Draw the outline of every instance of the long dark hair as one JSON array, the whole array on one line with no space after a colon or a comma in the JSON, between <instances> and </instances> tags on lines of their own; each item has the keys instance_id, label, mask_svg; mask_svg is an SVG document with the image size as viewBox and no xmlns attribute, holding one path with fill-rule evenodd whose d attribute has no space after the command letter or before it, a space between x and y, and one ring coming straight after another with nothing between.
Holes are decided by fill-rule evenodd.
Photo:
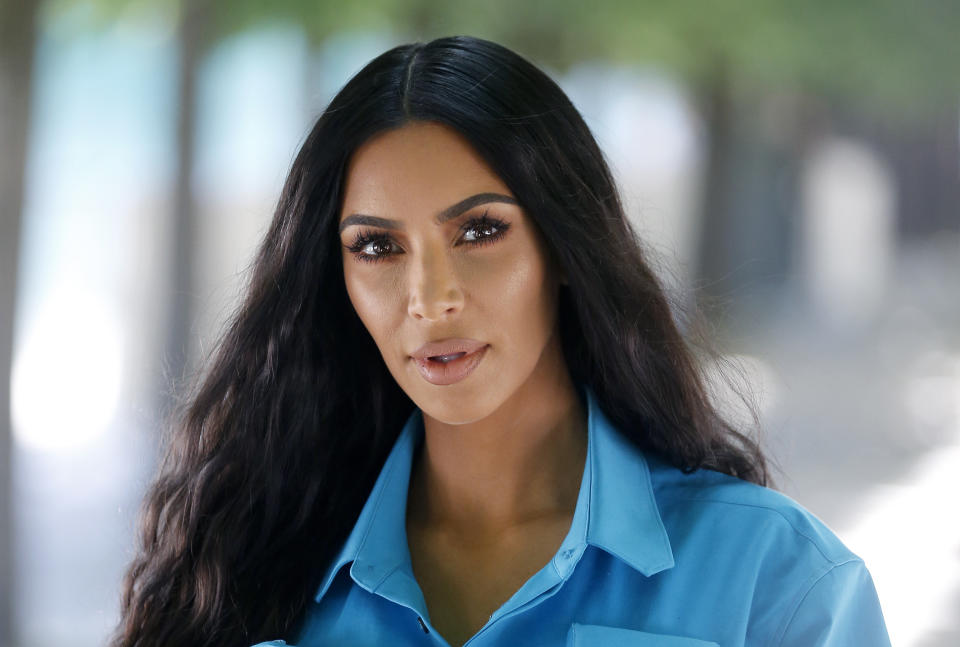
<instances>
[{"instance_id":1,"label":"long dark hair","mask_svg":"<svg viewBox=\"0 0 960 647\"><path fill-rule=\"evenodd\" d=\"M624 213L614 179L587 125L561 89L542 71L515 53L490 41L465 36L395 47L372 60L333 99L303 143L286 180L271 225L252 268L246 294L202 376L169 427L165 453L142 508L139 552L127 570L122 597L122 615L112 645L245 645L268 639L293 637L322 570L348 534L401 427L415 406L389 373L373 341L352 308L345 289L337 230L345 170L352 152L374 134L418 120L444 123L462 133L501 177L542 232L569 282L560 292L559 319L564 354L573 380L590 385L607 416L632 443L686 471L708 468L766 485L767 463L755 442L726 423L712 403L696 351L678 329L668 299Z\"/></svg>"}]
</instances>

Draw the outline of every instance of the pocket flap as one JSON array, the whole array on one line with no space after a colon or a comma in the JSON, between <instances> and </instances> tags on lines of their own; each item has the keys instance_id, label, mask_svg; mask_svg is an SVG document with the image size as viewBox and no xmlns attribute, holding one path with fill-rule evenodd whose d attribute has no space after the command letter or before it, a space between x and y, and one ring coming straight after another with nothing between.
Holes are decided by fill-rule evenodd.
<instances>
[{"instance_id":1,"label":"pocket flap","mask_svg":"<svg viewBox=\"0 0 960 647\"><path fill-rule=\"evenodd\" d=\"M573 623L570 628L567 637L567 647L720 647L717 643L682 636L650 633L641 631L608 626L581 624Z\"/></svg>"}]
</instances>

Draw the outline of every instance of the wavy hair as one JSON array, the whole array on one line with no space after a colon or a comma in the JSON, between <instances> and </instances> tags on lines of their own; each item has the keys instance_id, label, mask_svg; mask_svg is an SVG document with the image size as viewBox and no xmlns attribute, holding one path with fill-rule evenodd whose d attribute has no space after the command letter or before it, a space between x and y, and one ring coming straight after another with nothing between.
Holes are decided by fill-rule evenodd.
<instances>
[{"instance_id":1,"label":"wavy hair","mask_svg":"<svg viewBox=\"0 0 960 647\"><path fill-rule=\"evenodd\" d=\"M511 50L487 40L459 36L395 47L373 59L342 88L316 122L292 163L270 226L254 260L243 297L204 370L167 425L163 456L140 513L139 546L123 581L120 622L111 638L113 647L244 645L278 637L293 638L324 568L349 533L400 430L415 406L394 380L346 295L337 227L347 163L353 151L373 135L417 120L443 123L462 133L507 185L541 231L570 284L559 292L559 322L563 349L572 379L590 385L607 416L632 443L687 472L707 468L766 485L768 464L756 442L727 423L713 403L695 348L677 328L668 298L624 212L612 174L586 123L561 89L545 73Z\"/></svg>"}]
</instances>

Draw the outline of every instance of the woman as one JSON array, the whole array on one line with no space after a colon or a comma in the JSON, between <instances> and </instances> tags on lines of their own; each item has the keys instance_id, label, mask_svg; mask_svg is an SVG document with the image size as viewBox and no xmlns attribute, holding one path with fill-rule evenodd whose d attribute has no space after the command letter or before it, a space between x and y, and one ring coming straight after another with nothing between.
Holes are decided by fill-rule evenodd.
<instances>
[{"instance_id":1,"label":"woman","mask_svg":"<svg viewBox=\"0 0 960 647\"><path fill-rule=\"evenodd\" d=\"M457 36L393 48L368 64L335 97L301 147L253 270L248 294L170 440L160 471L145 501L141 551L129 568L115 645L332 645L743 645L888 645L874 586L865 567L823 524L791 500L768 489L765 460L754 442L725 423L710 402L697 364L626 219L610 172L584 121L555 83L521 57L489 41Z\"/></svg>"}]
</instances>

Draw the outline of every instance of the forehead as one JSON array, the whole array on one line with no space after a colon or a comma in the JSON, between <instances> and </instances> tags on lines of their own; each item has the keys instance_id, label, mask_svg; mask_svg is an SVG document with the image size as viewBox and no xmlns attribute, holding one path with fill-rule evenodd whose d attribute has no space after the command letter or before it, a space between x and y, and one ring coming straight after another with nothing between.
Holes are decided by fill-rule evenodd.
<instances>
[{"instance_id":1,"label":"forehead","mask_svg":"<svg viewBox=\"0 0 960 647\"><path fill-rule=\"evenodd\" d=\"M347 168L342 216L355 210L389 212L416 210L432 213L469 195L489 191L511 195L507 186L463 136L448 126L430 122L415 122L373 137L355 151Z\"/></svg>"}]
</instances>

